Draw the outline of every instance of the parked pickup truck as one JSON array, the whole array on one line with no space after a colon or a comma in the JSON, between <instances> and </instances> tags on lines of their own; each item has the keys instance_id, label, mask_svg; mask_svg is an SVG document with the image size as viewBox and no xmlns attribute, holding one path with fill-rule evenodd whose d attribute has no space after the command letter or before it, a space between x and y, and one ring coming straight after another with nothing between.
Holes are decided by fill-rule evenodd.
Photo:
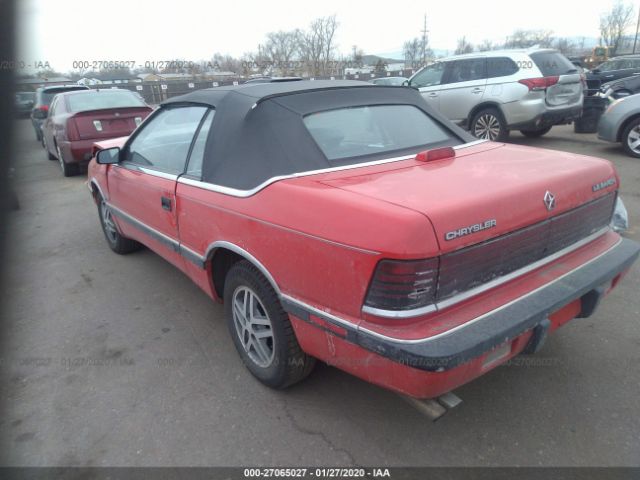
<instances>
[{"instance_id":1,"label":"parked pickup truck","mask_svg":"<svg viewBox=\"0 0 640 480\"><path fill-rule=\"evenodd\" d=\"M245 365L256 378L273 388L283 388L306 378L317 359L373 383L416 398L435 398L481 375L517 355L536 352L549 334L573 318L591 316L602 298L615 287L639 255L640 247L608 227L618 198L619 178L611 162L598 158L475 139L430 108L417 90L405 87L389 87L349 81L305 81L241 85L196 91L164 102L130 137L98 143L88 171L88 183L109 248L122 255L144 244L183 271L212 298L223 303L230 336Z\"/></svg>"}]
</instances>

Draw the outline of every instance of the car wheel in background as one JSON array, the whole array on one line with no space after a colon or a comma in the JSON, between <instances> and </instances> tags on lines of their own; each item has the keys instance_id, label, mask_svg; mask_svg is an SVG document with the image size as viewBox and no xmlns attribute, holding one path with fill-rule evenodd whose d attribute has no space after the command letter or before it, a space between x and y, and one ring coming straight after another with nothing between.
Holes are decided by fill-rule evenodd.
<instances>
[{"instance_id":1,"label":"car wheel in background","mask_svg":"<svg viewBox=\"0 0 640 480\"><path fill-rule=\"evenodd\" d=\"M78 164L73 163L71 164L66 162L63 155L61 150L60 150L59 146L56 146L57 153L59 162L64 176L69 177L77 175L79 172L79 168Z\"/></svg>"},{"instance_id":2,"label":"car wheel in background","mask_svg":"<svg viewBox=\"0 0 640 480\"><path fill-rule=\"evenodd\" d=\"M120 234L114 221L112 212L105 200L98 193L96 199L97 201L99 217L102 229L109 246L115 253L122 254L130 253L141 248L141 244L134 240L125 237Z\"/></svg>"},{"instance_id":3,"label":"car wheel in background","mask_svg":"<svg viewBox=\"0 0 640 480\"><path fill-rule=\"evenodd\" d=\"M245 365L256 378L266 385L273 388L284 388L300 381L310 374L315 364L315 359L303 352L298 343L287 313L283 309L276 292L262 274L248 261L243 260L232 266L226 277L224 289L224 304L226 321L235 346Z\"/></svg>"},{"instance_id":4,"label":"car wheel in background","mask_svg":"<svg viewBox=\"0 0 640 480\"><path fill-rule=\"evenodd\" d=\"M631 121L626 127L623 132L621 136L621 142L626 153L631 156L638 158L640 158L640 117Z\"/></svg>"},{"instance_id":5,"label":"car wheel in background","mask_svg":"<svg viewBox=\"0 0 640 480\"><path fill-rule=\"evenodd\" d=\"M481 110L474 115L470 125L470 131L476 138L494 141L504 141L508 137L509 131L503 118L501 113L495 108L487 108Z\"/></svg>"},{"instance_id":6,"label":"car wheel in background","mask_svg":"<svg viewBox=\"0 0 640 480\"><path fill-rule=\"evenodd\" d=\"M544 135L550 131L552 127L551 126L536 130L520 130L520 131L523 135L527 137L534 138L540 137Z\"/></svg>"}]
</instances>

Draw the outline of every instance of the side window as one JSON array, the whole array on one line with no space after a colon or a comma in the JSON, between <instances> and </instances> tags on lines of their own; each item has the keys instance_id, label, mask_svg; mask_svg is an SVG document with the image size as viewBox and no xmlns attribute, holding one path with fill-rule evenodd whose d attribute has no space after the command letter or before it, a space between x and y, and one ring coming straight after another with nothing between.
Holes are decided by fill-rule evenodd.
<instances>
[{"instance_id":1,"label":"side window","mask_svg":"<svg viewBox=\"0 0 640 480\"><path fill-rule=\"evenodd\" d=\"M621 60L619 65L618 68L621 69L626 69L633 68L633 65L632 60L626 59L622 59L624 60Z\"/></svg>"},{"instance_id":2,"label":"side window","mask_svg":"<svg viewBox=\"0 0 640 480\"><path fill-rule=\"evenodd\" d=\"M411 81L411 85L415 87L425 87L439 85L442 80L444 69L444 62L439 62L432 65L426 67L415 76Z\"/></svg>"},{"instance_id":3,"label":"side window","mask_svg":"<svg viewBox=\"0 0 640 480\"><path fill-rule=\"evenodd\" d=\"M507 57L495 57L487 59L487 77L491 78L507 76L515 74L519 69L517 64L511 59Z\"/></svg>"},{"instance_id":4,"label":"side window","mask_svg":"<svg viewBox=\"0 0 640 480\"><path fill-rule=\"evenodd\" d=\"M179 174L183 172L191 143L199 124L208 108L191 106L192 107L174 107L165 108L151 119L136 136L128 147L125 153L125 161L137 165L154 168L173 174Z\"/></svg>"},{"instance_id":5,"label":"side window","mask_svg":"<svg viewBox=\"0 0 640 480\"><path fill-rule=\"evenodd\" d=\"M186 174L194 177L201 178L202 174L202 167L205 149L206 141L208 137L213 118L215 114L215 110L210 110L203 122L197 134L189 159Z\"/></svg>"},{"instance_id":6,"label":"side window","mask_svg":"<svg viewBox=\"0 0 640 480\"><path fill-rule=\"evenodd\" d=\"M478 80L486 78L485 59L483 58L475 58L477 59L456 60L447 63L444 83L445 81L447 84Z\"/></svg>"},{"instance_id":7,"label":"side window","mask_svg":"<svg viewBox=\"0 0 640 480\"><path fill-rule=\"evenodd\" d=\"M619 67L620 62L618 60L612 61L614 60L603 63L598 68L598 69L603 72L611 71L613 70L617 70Z\"/></svg>"}]
</instances>

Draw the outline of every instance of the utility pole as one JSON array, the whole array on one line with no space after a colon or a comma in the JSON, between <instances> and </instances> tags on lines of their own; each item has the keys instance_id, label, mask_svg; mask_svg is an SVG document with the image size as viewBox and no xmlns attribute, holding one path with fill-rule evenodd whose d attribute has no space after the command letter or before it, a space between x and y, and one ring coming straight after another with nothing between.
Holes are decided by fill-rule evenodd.
<instances>
[{"instance_id":1,"label":"utility pole","mask_svg":"<svg viewBox=\"0 0 640 480\"><path fill-rule=\"evenodd\" d=\"M428 38L427 35L429 32L427 29L427 17L426 12L424 16L424 21L423 30L421 31L422 35L422 66L426 65L426 50Z\"/></svg>"},{"instance_id":2,"label":"utility pole","mask_svg":"<svg viewBox=\"0 0 640 480\"><path fill-rule=\"evenodd\" d=\"M638 38L638 34L640 27L640 8L639 8L637 25L636 30L633 47L633 49L632 53L635 54L636 50L636 46Z\"/></svg>"}]
</instances>

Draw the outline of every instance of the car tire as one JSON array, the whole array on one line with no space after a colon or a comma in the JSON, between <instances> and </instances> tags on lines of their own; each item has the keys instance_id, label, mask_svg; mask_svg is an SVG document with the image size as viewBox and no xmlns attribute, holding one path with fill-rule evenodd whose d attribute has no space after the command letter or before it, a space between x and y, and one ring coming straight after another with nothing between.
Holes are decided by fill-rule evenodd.
<instances>
[{"instance_id":1,"label":"car tire","mask_svg":"<svg viewBox=\"0 0 640 480\"><path fill-rule=\"evenodd\" d=\"M282 389L301 381L310 374L315 364L315 359L303 352L297 340L288 315L284 310L274 289L262 274L249 261L243 260L233 265L226 276L224 291L224 305L226 322L235 347L248 370L262 383L272 388Z\"/></svg>"},{"instance_id":2,"label":"car tire","mask_svg":"<svg viewBox=\"0 0 640 480\"><path fill-rule=\"evenodd\" d=\"M638 118L631 121L625 128L622 133L621 137L621 142L624 149L627 154L631 156L636 158L640 158L640 143L636 147L632 147L633 142L636 141L640 142L640 118Z\"/></svg>"},{"instance_id":3,"label":"car tire","mask_svg":"<svg viewBox=\"0 0 640 480\"><path fill-rule=\"evenodd\" d=\"M509 131L506 122L498 109L494 108L486 108L477 112L473 117L470 124L470 133L477 138L500 142L506 140L509 135Z\"/></svg>"},{"instance_id":4,"label":"car tire","mask_svg":"<svg viewBox=\"0 0 640 480\"><path fill-rule=\"evenodd\" d=\"M79 172L79 165L75 163L69 163L64 160L64 156L58 145L56 149L58 157L57 157L63 173L64 177L69 177L77 175Z\"/></svg>"},{"instance_id":5,"label":"car tire","mask_svg":"<svg viewBox=\"0 0 640 480\"><path fill-rule=\"evenodd\" d=\"M113 219L113 215L108 205L101 195L97 194L96 198L97 202L99 218L102 229L108 244L112 251L118 254L124 255L135 251L141 249L141 244L134 240L125 237L121 235Z\"/></svg>"},{"instance_id":6,"label":"car tire","mask_svg":"<svg viewBox=\"0 0 640 480\"><path fill-rule=\"evenodd\" d=\"M532 138L536 138L540 137L544 135L550 131L552 127L551 126L536 130L520 130L521 134L527 137Z\"/></svg>"}]
</instances>

